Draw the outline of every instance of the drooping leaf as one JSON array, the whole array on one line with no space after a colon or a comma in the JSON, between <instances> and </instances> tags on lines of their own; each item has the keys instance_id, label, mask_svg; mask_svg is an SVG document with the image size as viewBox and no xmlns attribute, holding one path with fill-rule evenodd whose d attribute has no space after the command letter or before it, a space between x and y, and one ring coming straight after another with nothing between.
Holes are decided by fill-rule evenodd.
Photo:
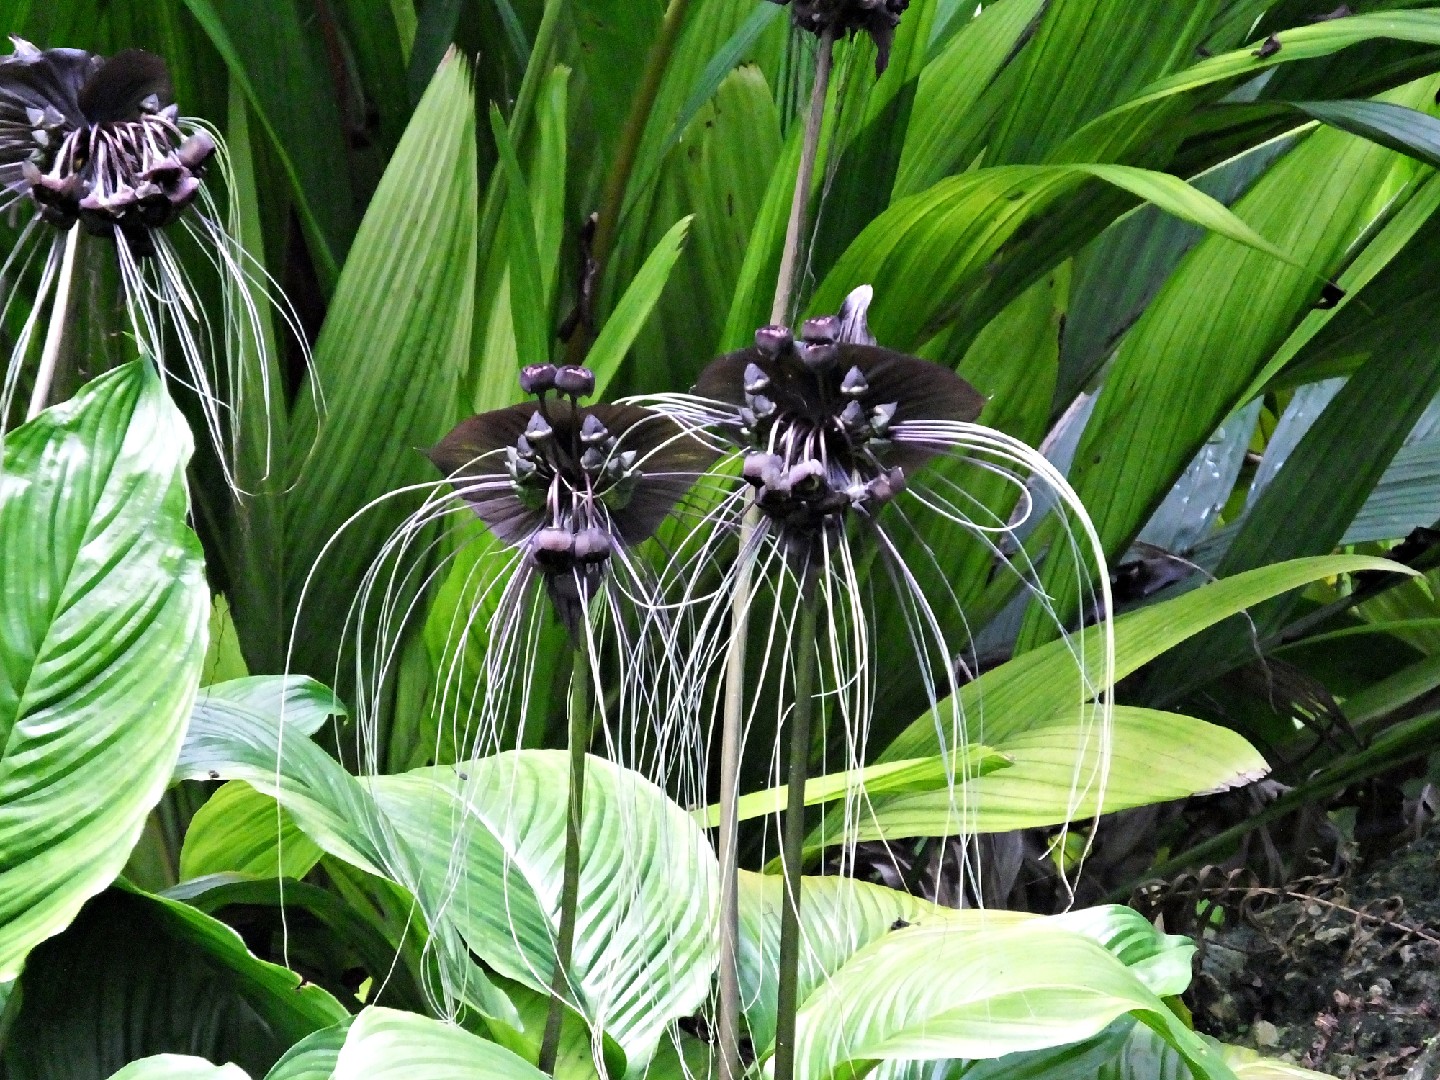
<instances>
[{"instance_id":1,"label":"drooping leaf","mask_svg":"<svg viewBox=\"0 0 1440 1080\"><path fill-rule=\"evenodd\" d=\"M203 665L210 601L198 542L188 526L184 469L192 448L190 433L149 364L138 362L112 372L8 436L0 472L0 830L0 983L16 977L31 947L63 929L85 901L103 889L122 868L148 814L168 783Z\"/></svg>"},{"instance_id":2,"label":"drooping leaf","mask_svg":"<svg viewBox=\"0 0 1440 1080\"><path fill-rule=\"evenodd\" d=\"M705 997L716 962L717 870L713 852L693 820L645 778L596 757L588 760L581 860L580 920L569 974L578 1009L592 1025L619 1043L632 1070L644 1067L667 1024L692 1012ZM429 886L451 896L452 917L469 947L499 973L540 991L551 986L563 872L568 764L563 751L517 751L447 767L421 769L401 776L376 778L373 789L383 811L416 853Z\"/></svg>"},{"instance_id":3,"label":"drooping leaf","mask_svg":"<svg viewBox=\"0 0 1440 1080\"><path fill-rule=\"evenodd\" d=\"M69 930L37 949L21 983L21 1005L3 1051L7 1075L19 1080L56 1080L109 1075L134 1059L156 1054L191 1054L217 1061L234 1061L258 1077L298 1039L345 1019L346 1011L330 994L287 969L257 959L230 927L180 902L115 889L91 901ZM65 972L83 973L83 977L63 978Z\"/></svg>"},{"instance_id":4,"label":"drooping leaf","mask_svg":"<svg viewBox=\"0 0 1440 1080\"><path fill-rule=\"evenodd\" d=\"M457 1026L415 1014L374 1007L363 1010L352 1023L335 1063L332 1080L414 1080L421 1062L428 1080L539 1080L545 1075L501 1046L485 1041Z\"/></svg>"},{"instance_id":5,"label":"drooping leaf","mask_svg":"<svg viewBox=\"0 0 1440 1080\"><path fill-rule=\"evenodd\" d=\"M1403 571L1397 564L1360 556L1332 556L1294 561L1241 574L1121 617L1115 623L1116 653L1115 677L1121 679L1203 629L1275 596L1328 576L1371 570ZM1076 661L1067 642L1055 642L1025 654L982 675L962 689L959 697L968 715L985 715L983 736L992 747L1003 748L1011 738L1075 708L1072 675ZM934 717L927 715L914 722L886 750L880 759L891 762L940 752ZM1099 677L1102 638L1097 627L1086 631L1083 652L1091 664L1091 678Z\"/></svg>"}]
</instances>

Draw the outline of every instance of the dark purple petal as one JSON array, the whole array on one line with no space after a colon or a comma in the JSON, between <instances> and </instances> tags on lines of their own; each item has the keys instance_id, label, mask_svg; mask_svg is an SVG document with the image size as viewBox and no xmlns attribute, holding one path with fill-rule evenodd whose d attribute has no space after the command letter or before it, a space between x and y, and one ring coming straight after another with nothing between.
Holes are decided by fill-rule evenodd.
<instances>
[{"instance_id":1,"label":"dark purple petal","mask_svg":"<svg viewBox=\"0 0 1440 1080\"><path fill-rule=\"evenodd\" d=\"M82 50L66 49L38 50L19 39L12 38L16 47L15 53L0 58L0 121L17 124L29 124L28 110L49 108L57 111L71 128L80 126L86 121L78 103L81 88L101 63L100 58Z\"/></svg>"},{"instance_id":2,"label":"dark purple petal","mask_svg":"<svg viewBox=\"0 0 1440 1080\"><path fill-rule=\"evenodd\" d=\"M892 403L897 405L894 419L897 423L917 420L974 421L982 411L986 400L976 389L950 369L939 364L892 350L871 346L839 346L843 365L856 367L863 373L870 387L862 401L869 406Z\"/></svg>"},{"instance_id":3,"label":"dark purple petal","mask_svg":"<svg viewBox=\"0 0 1440 1080\"><path fill-rule=\"evenodd\" d=\"M718 455L714 449L684 431L672 419L640 407L624 405L596 405L582 411L598 418L618 441L614 453L635 452L641 479L626 506L612 510L612 520L616 530L625 543L633 545L648 539L687 494L696 481L714 462Z\"/></svg>"},{"instance_id":4,"label":"dark purple petal","mask_svg":"<svg viewBox=\"0 0 1440 1080\"><path fill-rule=\"evenodd\" d=\"M86 120L94 124L99 124L138 119L148 98L154 97L160 108L173 103L173 93L167 67L161 58L144 50L132 49L120 52L104 61L97 72L81 87L78 97L78 105Z\"/></svg>"}]
</instances>

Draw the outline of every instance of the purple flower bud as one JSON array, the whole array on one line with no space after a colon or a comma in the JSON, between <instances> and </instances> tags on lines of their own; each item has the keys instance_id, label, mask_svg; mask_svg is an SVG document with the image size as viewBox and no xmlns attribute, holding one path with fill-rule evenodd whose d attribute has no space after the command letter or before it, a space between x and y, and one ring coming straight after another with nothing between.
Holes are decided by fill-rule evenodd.
<instances>
[{"instance_id":1,"label":"purple flower bud","mask_svg":"<svg viewBox=\"0 0 1440 1080\"><path fill-rule=\"evenodd\" d=\"M858 367L852 367L841 382L841 393L848 398L857 399L864 396L869 390L869 384L864 375Z\"/></svg>"},{"instance_id":2,"label":"purple flower bud","mask_svg":"<svg viewBox=\"0 0 1440 1080\"><path fill-rule=\"evenodd\" d=\"M608 533L599 527L591 527L583 530L575 536L573 548L575 558L580 564L591 565L605 561L612 553L612 542Z\"/></svg>"},{"instance_id":3,"label":"purple flower bud","mask_svg":"<svg viewBox=\"0 0 1440 1080\"><path fill-rule=\"evenodd\" d=\"M580 431L580 442L589 447L595 447L605 442L609 436L609 430L595 415L591 414L586 416Z\"/></svg>"},{"instance_id":4,"label":"purple flower bud","mask_svg":"<svg viewBox=\"0 0 1440 1080\"><path fill-rule=\"evenodd\" d=\"M179 162L192 172L201 170L217 150L215 141L207 132L197 131L186 139L177 150L175 155Z\"/></svg>"},{"instance_id":5,"label":"purple flower bud","mask_svg":"<svg viewBox=\"0 0 1440 1080\"><path fill-rule=\"evenodd\" d=\"M538 411L531 416L523 437L527 439L532 444L543 443L552 438L553 434L553 428L542 414Z\"/></svg>"},{"instance_id":6,"label":"purple flower bud","mask_svg":"<svg viewBox=\"0 0 1440 1080\"><path fill-rule=\"evenodd\" d=\"M802 364L808 369L818 374L831 370L836 365L840 352L834 344L815 344L805 343L797 346L797 351Z\"/></svg>"},{"instance_id":7,"label":"purple flower bud","mask_svg":"<svg viewBox=\"0 0 1440 1080\"><path fill-rule=\"evenodd\" d=\"M788 327L778 326L765 326L755 332L755 345L762 355L770 359L777 359L789 352L793 344L793 335Z\"/></svg>"},{"instance_id":8,"label":"purple flower bud","mask_svg":"<svg viewBox=\"0 0 1440 1080\"><path fill-rule=\"evenodd\" d=\"M558 391L574 398L586 397L594 393L595 385L595 376L591 370L582 366L566 365L557 369L555 377L555 386Z\"/></svg>"},{"instance_id":9,"label":"purple flower bud","mask_svg":"<svg viewBox=\"0 0 1440 1080\"><path fill-rule=\"evenodd\" d=\"M789 488L798 495L807 499L818 497L827 489L824 466L816 459L807 459L790 468L787 478Z\"/></svg>"},{"instance_id":10,"label":"purple flower bud","mask_svg":"<svg viewBox=\"0 0 1440 1080\"><path fill-rule=\"evenodd\" d=\"M757 365L751 363L746 366L744 374L744 388L747 394L758 394L769 388L771 381L768 375Z\"/></svg>"},{"instance_id":11,"label":"purple flower bud","mask_svg":"<svg viewBox=\"0 0 1440 1080\"><path fill-rule=\"evenodd\" d=\"M530 553L538 566L548 572L565 572L573 566L575 555L575 536L567 529L548 527L537 531L531 541Z\"/></svg>"},{"instance_id":12,"label":"purple flower bud","mask_svg":"<svg viewBox=\"0 0 1440 1080\"><path fill-rule=\"evenodd\" d=\"M833 344L838 340L841 328L841 320L835 316L824 316L807 320L802 326L802 337L805 342L813 344Z\"/></svg>"},{"instance_id":13,"label":"purple flower bud","mask_svg":"<svg viewBox=\"0 0 1440 1080\"><path fill-rule=\"evenodd\" d=\"M532 395L542 395L553 389L555 385L556 369L554 365L546 363L526 366L520 371L520 385L523 392Z\"/></svg>"}]
</instances>

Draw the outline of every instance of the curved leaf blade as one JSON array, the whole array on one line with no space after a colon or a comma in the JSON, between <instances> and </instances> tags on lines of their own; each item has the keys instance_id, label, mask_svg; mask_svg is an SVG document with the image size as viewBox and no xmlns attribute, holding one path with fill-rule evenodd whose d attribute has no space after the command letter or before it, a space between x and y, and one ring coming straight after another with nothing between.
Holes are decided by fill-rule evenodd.
<instances>
[{"instance_id":1,"label":"curved leaf blade","mask_svg":"<svg viewBox=\"0 0 1440 1080\"><path fill-rule=\"evenodd\" d=\"M122 869L147 815L166 787L201 674L208 630L209 600L199 543L185 521L189 507L183 471L192 451L191 435L150 366L142 361L114 371L9 435L0 480L0 745L0 983L16 977L30 948L59 931Z\"/></svg>"}]
</instances>

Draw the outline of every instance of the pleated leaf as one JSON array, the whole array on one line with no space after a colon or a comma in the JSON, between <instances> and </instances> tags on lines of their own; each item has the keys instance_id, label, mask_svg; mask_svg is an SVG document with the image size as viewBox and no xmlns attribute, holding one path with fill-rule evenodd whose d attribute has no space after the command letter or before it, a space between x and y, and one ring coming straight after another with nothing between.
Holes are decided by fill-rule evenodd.
<instances>
[{"instance_id":1,"label":"pleated leaf","mask_svg":"<svg viewBox=\"0 0 1440 1080\"><path fill-rule=\"evenodd\" d=\"M30 948L64 928L86 900L103 889L124 866L148 813L166 788L200 677L205 652L210 602L199 544L188 526L184 469L193 448L190 433L149 364L139 361L97 379L75 397L9 434L0 471L0 983L16 977Z\"/></svg>"},{"instance_id":2,"label":"pleated leaf","mask_svg":"<svg viewBox=\"0 0 1440 1080\"><path fill-rule=\"evenodd\" d=\"M582 837L580 919L569 977L580 1013L624 1049L631 1071L644 1067L668 1023L692 1013L705 998L716 963L718 871L712 850L691 817L642 776L600 759L589 758ZM425 880L437 891L449 889L451 916L469 947L499 973L540 991L551 986L563 872L569 761L562 751L517 751L449 767L430 768L375 780L374 791L382 809L417 854Z\"/></svg>"},{"instance_id":3,"label":"pleated leaf","mask_svg":"<svg viewBox=\"0 0 1440 1080\"><path fill-rule=\"evenodd\" d=\"M361 1012L350 1025L349 1032L334 1064L333 1080L459 1080L541 1080L545 1075L506 1049L478 1037L457 1026L411 1013L372 1007Z\"/></svg>"},{"instance_id":4,"label":"pleated leaf","mask_svg":"<svg viewBox=\"0 0 1440 1080\"><path fill-rule=\"evenodd\" d=\"M286 520L287 598L292 615L313 569L295 645L294 667L319 677L332 679L340 632L361 579L385 539L418 501L388 500L367 511L341 533L347 519L371 502L411 483L432 478L432 469L419 450L434 444L459 420L459 378L469 360L476 259L475 118L470 78L462 60L453 54L440 68L415 113L361 224L315 349L315 369L323 400L307 393L297 406L291 449L292 487ZM320 563L321 552L338 532L339 538Z\"/></svg>"}]
</instances>

